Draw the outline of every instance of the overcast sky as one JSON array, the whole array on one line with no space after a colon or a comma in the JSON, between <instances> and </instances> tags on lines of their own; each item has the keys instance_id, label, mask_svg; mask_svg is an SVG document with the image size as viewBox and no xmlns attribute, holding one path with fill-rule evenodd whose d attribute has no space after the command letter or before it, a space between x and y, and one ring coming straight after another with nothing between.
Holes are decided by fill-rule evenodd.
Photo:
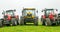
<instances>
[{"instance_id":1,"label":"overcast sky","mask_svg":"<svg viewBox=\"0 0 60 32\"><path fill-rule=\"evenodd\" d=\"M1 11L0 16L1 19L2 15L3 14L1 14L4 9L5 11L11 9L16 9L16 11L17 9L16 14L20 16L21 14L21 12L24 6L26 8L27 7L32 7L37 9L38 11L38 16L40 17L42 13L41 12L42 9L47 8L52 8L56 9L56 7L59 11L60 9L60 0L0 0L0 13Z\"/></svg>"}]
</instances>

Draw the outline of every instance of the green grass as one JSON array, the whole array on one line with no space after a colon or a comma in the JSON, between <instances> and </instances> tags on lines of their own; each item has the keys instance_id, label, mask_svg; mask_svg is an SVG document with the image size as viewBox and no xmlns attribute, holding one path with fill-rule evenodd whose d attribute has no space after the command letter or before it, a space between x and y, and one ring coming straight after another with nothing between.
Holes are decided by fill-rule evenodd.
<instances>
[{"instance_id":1,"label":"green grass","mask_svg":"<svg viewBox=\"0 0 60 32\"><path fill-rule=\"evenodd\" d=\"M0 32L60 32L60 26L44 26L40 25L36 26L32 25L26 25L22 26L18 25L19 26L8 26L2 27L0 28ZM41 23L40 21L39 24Z\"/></svg>"},{"instance_id":2,"label":"green grass","mask_svg":"<svg viewBox=\"0 0 60 32\"><path fill-rule=\"evenodd\" d=\"M7 26L0 28L0 32L60 32L60 26L44 26L40 25L38 26L30 25L27 25L23 26L8 26L7 28Z\"/></svg>"}]
</instances>

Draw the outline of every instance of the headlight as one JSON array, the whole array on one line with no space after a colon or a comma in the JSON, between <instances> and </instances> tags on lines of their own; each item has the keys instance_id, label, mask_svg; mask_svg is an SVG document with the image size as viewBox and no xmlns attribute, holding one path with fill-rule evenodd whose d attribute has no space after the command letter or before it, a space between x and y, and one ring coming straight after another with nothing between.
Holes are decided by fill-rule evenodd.
<instances>
[{"instance_id":1,"label":"headlight","mask_svg":"<svg viewBox=\"0 0 60 32\"><path fill-rule=\"evenodd\" d=\"M34 16L31 17L34 18Z\"/></svg>"}]
</instances>

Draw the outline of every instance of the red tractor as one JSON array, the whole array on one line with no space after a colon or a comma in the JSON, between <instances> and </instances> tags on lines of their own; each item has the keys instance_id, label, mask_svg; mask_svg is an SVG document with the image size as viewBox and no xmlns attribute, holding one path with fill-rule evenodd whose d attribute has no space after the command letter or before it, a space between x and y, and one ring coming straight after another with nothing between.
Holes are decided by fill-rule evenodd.
<instances>
[{"instance_id":1,"label":"red tractor","mask_svg":"<svg viewBox=\"0 0 60 32\"><path fill-rule=\"evenodd\" d=\"M58 23L60 26L60 13L58 13Z\"/></svg>"},{"instance_id":2,"label":"red tractor","mask_svg":"<svg viewBox=\"0 0 60 32\"><path fill-rule=\"evenodd\" d=\"M17 10L6 10L8 11L3 11L2 14L3 14L3 18L1 20L0 18L1 22L0 20L0 26L7 25L11 25L12 24L14 26L19 24L19 16L14 14L14 12Z\"/></svg>"},{"instance_id":3,"label":"red tractor","mask_svg":"<svg viewBox=\"0 0 60 32\"><path fill-rule=\"evenodd\" d=\"M51 25L55 25L53 24L58 25L58 20L57 22L58 18L57 20L58 15L57 17L58 14L55 13L56 10L57 13L57 9L45 9L41 11L44 12L44 15L41 16L42 25L50 26Z\"/></svg>"}]
</instances>

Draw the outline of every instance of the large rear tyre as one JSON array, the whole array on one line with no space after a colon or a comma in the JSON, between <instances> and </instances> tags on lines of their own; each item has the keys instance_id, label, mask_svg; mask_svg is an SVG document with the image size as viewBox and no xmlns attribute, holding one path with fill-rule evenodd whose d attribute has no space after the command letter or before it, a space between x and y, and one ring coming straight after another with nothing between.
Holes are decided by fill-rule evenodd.
<instances>
[{"instance_id":1,"label":"large rear tyre","mask_svg":"<svg viewBox=\"0 0 60 32\"><path fill-rule=\"evenodd\" d=\"M34 25L38 26L38 19L37 17L34 21Z\"/></svg>"},{"instance_id":2,"label":"large rear tyre","mask_svg":"<svg viewBox=\"0 0 60 32\"><path fill-rule=\"evenodd\" d=\"M17 19L17 25L19 25L19 21Z\"/></svg>"},{"instance_id":3,"label":"large rear tyre","mask_svg":"<svg viewBox=\"0 0 60 32\"><path fill-rule=\"evenodd\" d=\"M22 19L20 22L20 25L24 25L24 21Z\"/></svg>"},{"instance_id":4,"label":"large rear tyre","mask_svg":"<svg viewBox=\"0 0 60 32\"><path fill-rule=\"evenodd\" d=\"M20 19L20 25L24 25L24 20L22 16Z\"/></svg>"},{"instance_id":5,"label":"large rear tyre","mask_svg":"<svg viewBox=\"0 0 60 32\"><path fill-rule=\"evenodd\" d=\"M12 26L16 26L17 25L17 21L12 19L11 22L12 22Z\"/></svg>"},{"instance_id":6,"label":"large rear tyre","mask_svg":"<svg viewBox=\"0 0 60 32\"><path fill-rule=\"evenodd\" d=\"M41 18L42 25L45 25L45 20Z\"/></svg>"},{"instance_id":7,"label":"large rear tyre","mask_svg":"<svg viewBox=\"0 0 60 32\"><path fill-rule=\"evenodd\" d=\"M57 19L56 21L56 25L58 26L59 25L59 21Z\"/></svg>"},{"instance_id":8,"label":"large rear tyre","mask_svg":"<svg viewBox=\"0 0 60 32\"><path fill-rule=\"evenodd\" d=\"M38 21L36 21L35 20L34 25L38 26Z\"/></svg>"},{"instance_id":9,"label":"large rear tyre","mask_svg":"<svg viewBox=\"0 0 60 32\"><path fill-rule=\"evenodd\" d=\"M60 25L60 19L58 19L58 25Z\"/></svg>"},{"instance_id":10,"label":"large rear tyre","mask_svg":"<svg viewBox=\"0 0 60 32\"><path fill-rule=\"evenodd\" d=\"M45 25L47 26L51 26L52 24L49 18L46 18Z\"/></svg>"},{"instance_id":11,"label":"large rear tyre","mask_svg":"<svg viewBox=\"0 0 60 32\"><path fill-rule=\"evenodd\" d=\"M45 25L45 22L43 20L42 25Z\"/></svg>"},{"instance_id":12,"label":"large rear tyre","mask_svg":"<svg viewBox=\"0 0 60 32\"><path fill-rule=\"evenodd\" d=\"M3 21L1 19L0 21L0 27L4 26L3 25Z\"/></svg>"},{"instance_id":13,"label":"large rear tyre","mask_svg":"<svg viewBox=\"0 0 60 32\"><path fill-rule=\"evenodd\" d=\"M24 25L26 25L26 22L24 22Z\"/></svg>"}]
</instances>

